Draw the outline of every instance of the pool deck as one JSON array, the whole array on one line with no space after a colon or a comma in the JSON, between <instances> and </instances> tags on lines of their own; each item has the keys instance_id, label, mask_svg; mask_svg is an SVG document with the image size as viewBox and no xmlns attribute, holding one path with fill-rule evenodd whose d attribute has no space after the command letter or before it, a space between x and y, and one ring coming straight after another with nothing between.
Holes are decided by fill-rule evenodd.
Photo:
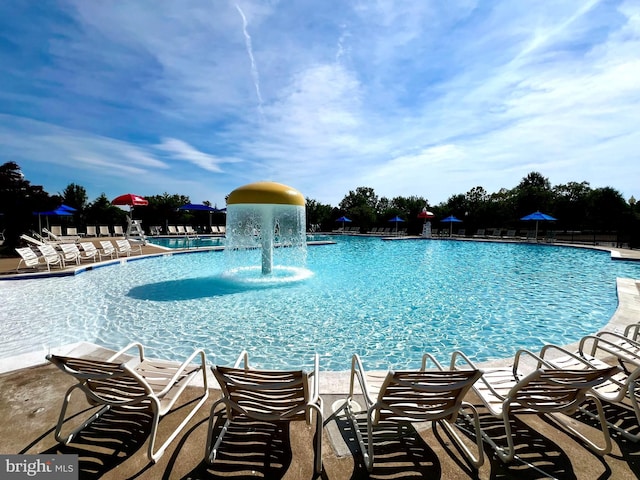
<instances>
[{"instance_id":1,"label":"pool deck","mask_svg":"<svg viewBox=\"0 0 640 480\"><path fill-rule=\"evenodd\" d=\"M283 431L277 430L280 447L266 451L256 444L253 457L208 467L203 461L209 410L221 393L214 383L209 399L156 464L151 466L146 458L147 434L135 427L128 429L119 424L112 442L99 446L90 437L80 438L67 446L60 446L55 440L53 434L64 392L72 385L70 378L51 365L44 365L44 352L0 361L0 419L0 453L52 454L73 453L81 455L80 478L119 480L124 478L147 479L205 479L229 476L298 479L311 479L313 458L312 441L313 430L298 421ZM445 480L463 478L518 478L627 479L640 478L640 445L613 435L613 453L601 458L593 454L579 442L558 430L550 423L538 417L517 417L517 455L521 458L506 466L493 456L490 448L485 444L486 461L477 474L467 465L440 428L434 430L427 424L418 424L400 441L376 446L377 457L371 478L440 478ZM348 388L348 374L344 372L321 372L321 393L324 399L325 427L323 434L323 479L336 480L370 478L362 464L349 426L342 419L332 416L332 404L345 398ZM618 308L604 329L620 332L627 324L640 322L640 279L617 279ZM161 420L158 439L162 440L180 421L185 409L179 408ZM105 355L105 349L91 344L82 343L66 347L76 354ZM602 247L595 248L612 251L612 259L640 260L640 252ZM18 259L0 259L0 273L12 279ZM146 245L143 255L166 254L164 249ZM188 388L179 406L195 397L195 389ZM81 399L72 404L74 413L87 407ZM496 425L483 415L483 426L495 429ZM471 394L467 399L478 406L477 399ZM490 364L506 364L507 359ZM263 461L268 456L272 463Z\"/></svg>"}]
</instances>

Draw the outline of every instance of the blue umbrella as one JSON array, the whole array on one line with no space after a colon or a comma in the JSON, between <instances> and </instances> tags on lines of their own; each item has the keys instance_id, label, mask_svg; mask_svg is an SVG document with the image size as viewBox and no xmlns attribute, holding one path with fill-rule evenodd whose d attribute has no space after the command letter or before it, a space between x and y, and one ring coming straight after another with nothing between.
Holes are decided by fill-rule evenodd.
<instances>
[{"instance_id":1,"label":"blue umbrella","mask_svg":"<svg viewBox=\"0 0 640 480\"><path fill-rule=\"evenodd\" d=\"M189 203L179 207L179 210L183 210L204 211L217 212L218 210L219 209L202 204L195 204Z\"/></svg>"},{"instance_id":2,"label":"blue umbrella","mask_svg":"<svg viewBox=\"0 0 640 480\"><path fill-rule=\"evenodd\" d=\"M461 220L456 217L452 215L449 216L441 220L441 222L450 224L450 238L452 235L452 225L453 223L462 222L462 220Z\"/></svg>"},{"instance_id":3,"label":"blue umbrella","mask_svg":"<svg viewBox=\"0 0 640 480\"><path fill-rule=\"evenodd\" d=\"M39 232L43 231L42 230L41 221L41 216L43 215L48 217L52 215L59 216L73 216L77 210L72 207L63 204L53 210L40 212L33 212L33 215L38 215L39 225ZM48 227L48 221L47 224Z\"/></svg>"},{"instance_id":4,"label":"blue umbrella","mask_svg":"<svg viewBox=\"0 0 640 480\"><path fill-rule=\"evenodd\" d=\"M549 215L543 213L539 211L535 211L537 212L532 213L521 218L521 220L526 221L533 221L531 220L540 221L553 221L557 220L557 219Z\"/></svg>"},{"instance_id":5,"label":"blue umbrella","mask_svg":"<svg viewBox=\"0 0 640 480\"><path fill-rule=\"evenodd\" d=\"M532 213L521 218L520 220L527 221L536 221L535 232L535 238L537 242L538 230L538 221L553 221L557 220L557 219L549 215L543 213L538 211Z\"/></svg>"},{"instance_id":6,"label":"blue umbrella","mask_svg":"<svg viewBox=\"0 0 640 480\"><path fill-rule=\"evenodd\" d=\"M342 228L344 231L344 224L345 222L349 222L353 221L345 216L343 216L335 220L338 222L342 222Z\"/></svg>"},{"instance_id":7,"label":"blue umbrella","mask_svg":"<svg viewBox=\"0 0 640 480\"><path fill-rule=\"evenodd\" d=\"M403 219L396 215L395 217L389 220L389 222L395 222L395 232L397 235L397 228L398 222L404 222L404 219Z\"/></svg>"}]
</instances>

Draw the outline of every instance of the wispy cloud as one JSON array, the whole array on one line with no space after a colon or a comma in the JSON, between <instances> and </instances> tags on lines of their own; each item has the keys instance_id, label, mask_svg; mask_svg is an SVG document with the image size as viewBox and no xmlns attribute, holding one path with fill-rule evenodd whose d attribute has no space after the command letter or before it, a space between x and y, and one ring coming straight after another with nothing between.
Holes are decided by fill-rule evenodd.
<instances>
[{"instance_id":1,"label":"wispy cloud","mask_svg":"<svg viewBox=\"0 0 640 480\"><path fill-rule=\"evenodd\" d=\"M196 149L187 143L181 140L173 138L164 138L162 142L156 146L160 150L169 153L171 158L175 160L187 161L207 171L217 173L224 172L220 166L221 163L237 163L239 160L227 158L225 159L204 153Z\"/></svg>"},{"instance_id":2,"label":"wispy cloud","mask_svg":"<svg viewBox=\"0 0 640 480\"><path fill-rule=\"evenodd\" d=\"M221 205L225 195L240 183L264 179L288 182L305 194L336 205L348 191L362 185L373 187L381 196L423 195L435 203L479 185L493 191L515 185L532 169L547 175L553 184L586 180L595 186L611 186L639 198L634 157L640 124L640 6L634 0L569 2L457 0L451 2L342 1L308 3L194 0L187 5L144 1L123 3L71 1L32 18L10 1L0 6L7 46L0 46L2 91L0 93L5 115L0 117L0 154L19 161L38 183L39 165L55 165L61 172L70 158L94 190L114 185L121 190L123 178L170 192L184 187L198 199L210 198ZM119 178L103 187L95 179Z\"/></svg>"},{"instance_id":3,"label":"wispy cloud","mask_svg":"<svg viewBox=\"0 0 640 480\"><path fill-rule=\"evenodd\" d=\"M245 15L239 4L234 4L242 19L243 34L245 38L246 49L250 61L251 71L251 75L255 88L258 104L258 109L262 117L263 114L262 109L263 102L260 90L260 85L258 69L256 63L253 53L253 50L251 37L248 31L248 23Z\"/></svg>"}]
</instances>

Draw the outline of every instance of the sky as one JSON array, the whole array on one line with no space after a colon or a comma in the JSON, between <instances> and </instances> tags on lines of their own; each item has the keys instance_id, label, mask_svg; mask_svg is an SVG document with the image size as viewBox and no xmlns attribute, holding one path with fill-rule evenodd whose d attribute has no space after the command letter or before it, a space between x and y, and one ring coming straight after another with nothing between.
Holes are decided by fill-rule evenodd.
<instances>
[{"instance_id":1,"label":"sky","mask_svg":"<svg viewBox=\"0 0 640 480\"><path fill-rule=\"evenodd\" d=\"M103 193L110 199L125 193L187 195L194 204L209 201L221 208L227 195L240 185L265 180L285 183L320 203L336 206L351 190L371 186L379 197L421 196L433 206L479 185L491 193L516 187L529 172L539 172L554 185L586 181L594 188L613 187L625 197L640 199L640 1L440 0L321 0L132 0L128 1L48 0L13 0L0 3L0 163L15 161L30 182L52 194L60 193L72 182L85 188L91 202Z\"/></svg>"}]
</instances>

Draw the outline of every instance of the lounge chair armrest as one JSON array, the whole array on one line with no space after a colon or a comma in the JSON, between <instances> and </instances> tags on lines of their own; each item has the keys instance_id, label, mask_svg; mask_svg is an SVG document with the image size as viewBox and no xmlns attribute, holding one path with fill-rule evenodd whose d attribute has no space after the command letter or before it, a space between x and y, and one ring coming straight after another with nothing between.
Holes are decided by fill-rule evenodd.
<instances>
[{"instance_id":1,"label":"lounge chair armrest","mask_svg":"<svg viewBox=\"0 0 640 480\"><path fill-rule=\"evenodd\" d=\"M207 385L206 358L205 352L201 349L196 349L180 366L173 375L165 388L157 394L160 398L167 393L179 379L183 374L185 369L191 365L196 357L200 355L200 365L198 369L202 371L202 374L204 378L205 386Z\"/></svg>"},{"instance_id":2,"label":"lounge chair armrest","mask_svg":"<svg viewBox=\"0 0 640 480\"><path fill-rule=\"evenodd\" d=\"M484 375L484 371L482 370L471 361L466 354L461 351L454 351L451 356L450 369L453 370L478 370L483 372L482 376L477 380L482 382L488 390L492 392L492 394L499 398L505 398L499 393L498 393L491 383L488 382ZM460 368L458 364L458 359L460 359L465 363L464 368ZM474 385L472 388L476 388Z\"/></svg>"},{"instance_id":3,"label":"lounge chair armrest","mask_svg":"<svg viewBox=\"0 0 640 480\"><path fill-rule=\"evenodd\" d=\"M621 335L610 332L609 335L616 339L621 340L631 345L634 349L630 349L620 344L597 335L588 335L582 338L580 342L579 350L582 354L587 343L592 340L591 353L593 357L600 350L609 354L617 357L622 360L640 367L640 343L634 341Z\"/></svg>"},{"instance_id":4,"label":"lounge chair armrest","mask_svg":"<svg viewBox=\"0 0 640 480\"><path fill-rule=\"evenodd\" d=\"M540 353L540 357L553 366L551 368L557 368L557 366L553 364L553 358L547 358L546 356L549 352L561 354L564 357L569 357L579 362L586 366L592 367L592 365L587 359L580 355L572 352L562 347L552 344L547 344L542 347Z\"/></svg>"},{"instance_id":5,"label":"lounge chair armrest","mask_svg":"<svg viewBox=\"0 0 640 480\"><path fill-rule=\"evenodd\" d=\"M612 337L612 339L619 340L627 341L632 344L640 346L640 343L635 338L629 337L625 334L624 335L616 332L606 331L600 331L594 336L599 338L606 339L606 337ZM612 341L614 340L609 340Z\"/></svg>"},{"instance_id":6,"label":"lounge chair armrest","mask_svg":"<svg viewBox=\"0 0 640 480\"><path fill-rule=\"evenodd\" d=\"M466 369L477 370L479 369L469 358L464 352L457 350L451 354L450 369L453 370L461 370ZM458 359L462 360L467 368L459 368L458 364Z\"/></svg>"},{"instance_id":7,"label":"lounge chair armrest","mask_svg":"<svg viewBox=\"0 0 640 480\"><path fill-rule=\"evenodd\" d=\"M553 368L558 368L538 354L536 354L526 349L521 349L516 352L514 360L513 369L514 378L518 380L518 369L521 356L522 357L529 357L536 361L536 370L542 367Z\"/></svg>"},{"instance_id":8,"label":"lounge chair armrest","mask_svg":"<svg viewBox=\"0 0 640 480\"><path fill-rule=\"evenodd\" d=\"M235 363L233 368L240 368L243 363L245 364L241 367L247 370L249 369L249 363L248 352L245 350L243 350L238 357Z\"/></svg>"},{"instance_id":9,"label":"lounge chair armrest","mask_svg":"<svg viewBox=\"0 0 640 480\"><path fill-rule=\"evenodd\" d=\"M633 338L626 335L620 334L616 332L605 331L601 331L594 336L600 339L614 344L615 344L617 340L622 341L628 343L635 348L640 349L640 338ZM592 334L586 337L594 337ZM610 336L612 338L606 338Z\"/></svg>"},{"instance_id":10,"label":"lounge chair armrest","mask_svg":"<svg viewBox=\"0 0 640 480\"><path fill-rule=\"evenodd\" d=\"M133 342L128 345L116 353L107 360L109 362L114 362L114 360L123 355L128 351L137 346L139 359L141 361L145 360L144 359L144 349L143 345L137 342Z\"/></svg>"},{"instance_id":11,"label":"lounge chair armrest","mask_svg":"<svg viewBox=\"0 0 640 480\"><path fill-rule=\"evenodd\" d=\"M626 327L624 331L624 336L633 340L637 342L640 341L640 323L634 323L636 324L631 324Z\"/></svg>"},{"instance_id":12,"label":"lounge chair armrest","mask_svg":"<svg viewBox=\"0 0 640 480\"><path fill-rule=\"evenodd\" d=\"M443 372L444 368L441 364L433 355L429 353L424 353L426 354L423 354L421 366L421 371L423 371L427 370L427 365L429 361L434 364L437 369Z\"/></svg>"},{"instance_id":13,"label":"lounge chair armrest","mask_svg":"<svg viewBox=\"0 0 640 480\"><path fill-rule=\"evenodd\" d=\"M359 385L368 408L375 402L370 396L368 383L366 379L366 375L360 358L358 354L354 354L352 357L352 364L350 380L349 400L353 399L354 393L354 387L355 383L353 379L357 378Z\"/></svg>"},{"instance_id":14,"label":"lounge chair armrest","mask_svg":"<svg viewBox=\"0 0 640 480\"><path fill-rule=\"evenodd\" d=\"M313 379L312 386L311 397L310 402L315 404L318 402L319 396L319 354L315 352L314 359L314 367L313 371L309 373L309 377Z\"/></svg>"}]
</instances>

